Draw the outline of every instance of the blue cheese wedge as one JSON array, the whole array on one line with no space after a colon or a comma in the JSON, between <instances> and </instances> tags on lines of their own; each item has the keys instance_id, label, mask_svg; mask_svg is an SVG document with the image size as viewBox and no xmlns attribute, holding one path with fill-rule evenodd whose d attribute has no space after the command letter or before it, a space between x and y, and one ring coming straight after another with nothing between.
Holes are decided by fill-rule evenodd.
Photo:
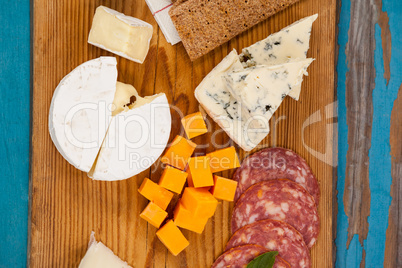
<instances>
[{"instance_id":1,"label":"blue cheese wedge","mask_svg":"<svg viewBox=\"0 0 402 268\"><path fill-rule=\"evenodd\" d=\"M88 39L88 43L128 59L142 64L148 53L153 31L152 25L136 18L129 16L127 16L112 9L100 5L97 9L93 19L92 26Z\"/></svg>"},{"instance_id":2,"label":"blue cheese wedge","mask_svg":"<svg viewBox=\"0 0 402 268\"><path fill-rule=\"evenodd\" d=\"M312 23L317 19L318 15L316 14L302 19L284 28L278 32L270 35L266 38L250 46L243 49L240 55L240 60L245 68L246 67L261 65L274 65L286 63L291 59L305 59L309 48L309 43L312 26ZM290 91L288 95L296 100L300 99L299 98L301 87L297 86Z\"/></svg>"},{"instance_id":3,"label":"blue cheese wedge","mask_svg":"<svg viewBox=\"0 0 402 268\"><path fill-rule=\"evenodd\" d=\"M303 75L307 75L307 68L314 59L304 59L300 60L296 59L288 63L272 66L267 66L261 65L245 69L246 70L229 73L224 77L227 83L227 87L233 96L242 103L243 112L249 116L256 119L260 122L269 121L272 116L284 99L294 87L300 86L303 80Z\"/></svg>"},{"instance_id":4,"label":"blue cheese wedge","mask_svg":"<svg viewBox=\"0 0 402 268\"><path fill-rule=\"evenodd\" d=\"M227 133L230 138L246 151L250 151L262 141L269 133L269 126L268 122L258 122L255 118L250 118L248 113L243 113L242 103L236 100L231 94L223 77L225 75L236 70L244 70L236 50L233 50L207 75L195 90L195 96L201 105L213 120Z\"/></svg>"}]
</instances>

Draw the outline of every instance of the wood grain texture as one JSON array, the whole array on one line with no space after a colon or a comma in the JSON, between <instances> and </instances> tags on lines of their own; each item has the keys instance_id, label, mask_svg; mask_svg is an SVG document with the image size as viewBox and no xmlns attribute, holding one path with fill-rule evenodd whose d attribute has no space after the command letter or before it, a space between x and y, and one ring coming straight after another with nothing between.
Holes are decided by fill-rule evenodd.
<instances>
[{"instance_id":1,"label":"wood grain texture","mask_svg":"<svg viewBox=\"0 0 402 268\"><path fill-rule=\"evenodd\" d=\"M34 50L32 154L31 202L31 242L29 255L31 267L76 267L86 251L90 233L94 229L97 238L133 267L209 267L222 252L229 237L229 220L233 203L221 202L214 217L210 219L203 234L182 231L191 243L187 250L177 257L172 256L155 236L156 229L139 218L139 214L148 202L137 193L138 186L146 176L157 182L161 173L161 168L159 164L133 178L119 182L93 182L83 173L70 166L57 151L51 141L48 131L48 112L53 92L59 81L69 72L81 63L99 56L112 54L94 47L86 42L95 8L101 4L146 21L154 25L154 33L149 54L142 65L118 57L119 81L133 84L142 96L165 91L172 106L172 138L183 131L179 122L181 116L198 110L198 104L193 95L194 89L211 69L233 48L238 50L255 42L305 16L319 12L319 17L313 27L309 56L317 59L309 69L309 75L304 82L299 103L287 97L271 122L271 135L263 142L263 146L281 146L295 150L305 158L320 182L322 197L319 207L321 218L321 232L316 245L312 250L313 267L332 267L332 242L333 162L334 142L329 148L326 142L334 137L334 103L335 97L334 84L335 10L335 0L304 0L261 23L205 56L192 63L181 44L174 46L168 45L144 1L51 0L33 0L34 14L33 40ZM230 140L213 121L208 118L209 134L193 139L199 146L195 153L202 154L231 144ZM225 171L221 176L230 177L233 171ZM320 120L313 120L312 114L321 115ZM245 152L238 150L241 158L246 156Z\"/></svg>"},{"instance_id":2,"label":"wood grain texture","mask_svg":"<svg viewBox=\"0 0 402 268\"><path fill-rule=\"evenodd\" d=\"M347 248L356 233L361 244L367 238L368 228L367 218L370 212L369 161L368 153L371 146L372 118L373 111L372 96L372 92L375 86L374 50L375 48L374 27L375 21L375 6L366 4L366 1L351 1L351 17L354 18L351 22L349 29L349 41L346 48L346 53L349 71L346 77L346 94L347 124L349 128L348 139L349 149L347 153L347 164L345 178L345 191L343 197L343 201L345 205L345 212L349 219L348 236ZM363 102L360 100L367 100Z\"/></svg>"},{"instance_id":3,"label":"wood grain texture","mask_svg":"<svg viewBox=\"0 0 402 268\"><path fill-rule=\"evenodd\" d=\"M400 267L400 256L399 251L401 223L399 214L400 196L400 177L398 169L400 165L400 129L398 91L401 85L401 52L400 48L402 27L399 21L399 16L402 9L402 2L390 0L363 1L354 1L344 0L340 9L339 35L338 39L340 44L338 68L339 127L339 160L337 188L339 192L338 199L337 235L336 239L337 255L336 267Z\"/></svg>"}]
</instances>

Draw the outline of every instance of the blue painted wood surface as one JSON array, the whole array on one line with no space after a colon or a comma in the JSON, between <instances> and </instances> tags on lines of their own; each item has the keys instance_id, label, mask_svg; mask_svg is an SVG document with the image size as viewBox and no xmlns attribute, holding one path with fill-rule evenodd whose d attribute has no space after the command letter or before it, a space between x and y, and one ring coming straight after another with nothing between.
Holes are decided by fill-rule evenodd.
<instances>
[{"instance_id":1,"label":"blue painted wood surface","mask_svg":"<svg viewBox=\"0 0 402 268\"><path fill-rule=\"evenodd\" d=\"M0 194L0 236L1 240L0 251L0 268L26 267L28 214L29 156L30 84L30 4L28 0L19 0L15 1L1 0L0 19L0 108L0 141L1 145L0 156L1 181Z\"/></svg>"},{"instance_id":2,"label":"blue painted wood surface","mask_svg":"<svg viewBox=\"0 0 402 268\"><path fill-rule=\"evenodd\" d=\"M398 215L390 217L391 193L391 184L399 185L401 178L397 172L392 174L392 161L390 139L391 115L402 81L402 26L400 19L402 12L402 1L396 0L358 1L370 6L374 12L373 34L369 36L356 36L364 26L371 27L371 25L357 25L358 32L350 29L362 10L352 10L359 5L348 0L341 3L338 42L339 46L338 71L338 98L339 104L338 117L339 135L337 196L338 202L337 232L336 243L336 267L386 267L401 267L401 252L395 249L401 238L386 235L389 224L389 217L398 219ZM345 199L345 180L349 171L359 165L368 167L368 177L369 195L361 202L369 205L369 216L362 219L363 223L353 228L349 225L356 221L347 215L345 202L360 202L360 200L351 200ZM348 108L348 90L360 90L348 84L347 75L351 72L362 72L362 63L369 64L371 60L375 71L374 88L367 88L373 99L362 99L360 103L368 103L372 105L372 114L364 112L360 105ZM371 138L371 146L368 152L369 163L347 163L347 157L348 153L358 150L361 145L357 143L350 144L349 135L359 135L361 139ZM367 136L362 133L350 133L350 129L359 129L350 125L349 117L353 109L369 119L371 133ZM366 50L363 58L356 58L348 48L348 43L353 41L360 45L360 49L366 49L370 47L368 43L374 37L375 48L371 51ZM386 244L390 251L393 242L394 254L385 258ZM400 139L393 137L393 143L402 143L402 133L398 133ZM394 195L394 202L400 202L400 197ZM401 221L394 223L400 228ZM402 163L394 161L394 165L401 165ZM367 230L363 230L364 224L368 226ZM392 124L402 124L400 120ZM367 122L355 120L356 123ZM391 60L387 61L390 52ZM397 209L391 213L399 213ZM348 242L348 236L353 238ZM354 65L352 61L359 61ZM354 229L353 233L347 232ZM368 81L371 77L365 77Z\"/></svg>"}]
</instances>

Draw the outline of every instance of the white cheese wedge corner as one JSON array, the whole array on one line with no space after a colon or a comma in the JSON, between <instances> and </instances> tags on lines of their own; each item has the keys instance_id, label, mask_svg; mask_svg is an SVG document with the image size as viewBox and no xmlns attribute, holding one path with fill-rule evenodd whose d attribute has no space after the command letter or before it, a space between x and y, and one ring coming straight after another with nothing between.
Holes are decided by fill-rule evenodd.
<instances>
[{"instance_id":1,"label":"white cheese wedge corner","mask_svg":"<svg viewBox=\"0 0 402 268\"><path fill-rule=\"evenodd\" d=\"M271 34L266 38L250 46L243 49L240 55L240 59L244 67L247 67L259 65L275 65L285 63L290 59L305 59L309 48L309 43L311 32L313 22L318 18L318 13L295 22L276 33ZM301 87L297 86L290 91L288 95L297 101L299 99Z\"/></svg>"},{"instance_id":2,"label":"white cheese wedge corner","mask_svg":"<svg viewBox=\"0 0 402 268\"><path fill-rule=\"evenodd\" d=\"M229 137L243 149L249 151L256 147L269 133L269 126L268 122L257 122L247 114L242 112L241 102L239 102L231 95L229 90L223 77L226 74L235 70L242 70L243 68L236 50L233 50L208 74L198 86L195 91L195 97L212 119L227 133Z\"/></svg>"},{"instance_id":3,"label":"white cheese wedge corner","mask_svg":"<svg viewBox=\"0 0 402 268\"><path fill-rule=\"evenodd\" d=\"M101 57L81 64L61 80L55 91L53 96L49 113L49 130L51 138L56 147L62 156L72 165L85 172L89 172L95 160L107 131L111 118L109 110L114 98L116 87L117 74L116 61L115 57Z\"/></svg>"},{"instance_id":4,"label":"white cheese wedge corner","mask_svg":"<svg viewBox=\"0 0 402 268\"><path fill-rule=\"evenodd\" d=\"M131 85L126 85L118 82L116 89L123 88L123 91L135 92L135 102L125 110L113 117L95 165L88 175L95 180L122 180L133 176L149 168L160 156L164 150L168 142L171 128L171 117L169 104L165 94L162 93L142 98Z\"/></svg>"},{"instance_id":5,"label":"white cheese wedge corner","mask_svg":"<svg viewBox=\"0 0 402 268\"><path fill-rule=\"evenodd\" d=\"M101 57L94 60L89 61L77 67L60 82L54 93L49 113L49 130L51 138L61 155L72 165L85 172L93 179L110 181L126 179L135 175L150 167L160 156L167 144L171 129L171 121L170 108L166 97L163 93L141 98L133 86L117 82L116 58L112 57Z\"/></svg>"},{"instance_id":6,"label":"white cheese wedge corner","mask_svg":"<svg viewBox=\"0 0 402 268\"><path fill-rule=\"evenodd\" d=\"M112 252L112 250L107 247L101 242L97 242L95 239L94 232L92 232L91 235L90 240L87 251L84 257L81 261L78 268L133 268L122 260Z\"/></svg>"},{"instance_id":7,"label":"white cheese wedge corner","mask_svg":"<svg viewBox=\"0 0 402 268\"><path fill-rule=\"evenodd\" d=\"M138 63L143 63L148 53L153 31L152 25L141 20L130 16L127 16L112 9L102 6L100 6L96 9L88 39L88 43Z\"/></svg>"},{"instance_id":8,"label":"white cheese wedge corner","mask_svg":"<svg viewBox=\"0 0 402 268\"><path fill-rule=\"evenodd\" d=\"M296 59L284 64L270 66L260 65L248 68L242 71L237 71L229 73L225 76L226 81L231 93L236 99L242 101L243 113L248 113L250 117L257 118L261 118L258 121L270 120L273 114L278 108L284 99L294 87L300 86L303 80L303 75L307 75L307 68L314 59Z\"/></svg>"}]
</instances>

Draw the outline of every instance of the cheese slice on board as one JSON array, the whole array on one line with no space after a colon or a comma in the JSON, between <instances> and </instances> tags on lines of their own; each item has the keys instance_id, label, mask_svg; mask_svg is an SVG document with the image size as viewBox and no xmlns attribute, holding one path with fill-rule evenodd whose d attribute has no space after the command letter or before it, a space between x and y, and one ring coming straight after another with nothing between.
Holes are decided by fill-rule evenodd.
<instances>
[{"instance_id":1,"label":"cheese slice on board","mask_svg":"<svg viewBox=\"0 0 402 268\"><path fill-rule=\"evenodd\" d=\"M110 181L126 179L131 177L147 169L157 160L164 150L169 139L171 127L171 117L169 103L164 93L146 97L140 97L137 92L132 86L119 83L116 87L132 87L131 91L135 91L135 102L129 105L129 109L120 113L113 117L103 143L96 162L93 168L87 175L95 180L101 180Z\"/></svg>"},{"instance_id":2,"label":"cheese slice on board","mask_svg":"<svg viewBox=\"0 0 402 268\"><path fill-rule=\"evenodd\" d=\"M112 9L100 5L96 10L93 20L92 27L88 39L88 43L128 59L139 63L143 63L149 50L149 46L153 31L152 25L136 18L129 16L127 16Z\"/></svg>"},{"instance_id":3,"label":"cheese slice on board","mask_svg":"<svg viewBox=\"0 0 402 268\"><path fill-rule=\"evenodd\" d=\"M95 160L107 131L111 118L110 106L112 105L116 88L117 72L115 57L101 57L96 59L86 62L77 67L61 80L55 91L53 96L49 113L49 130L51 138L56 147L60 153L67 161L78 169L85 172L89 172Z\"/></svg>"},{"instance_id":4,"label":"cheese slice on board","mask_svg":"<svg viewBox=\"0 0 402 268\"><path fill-rule=\"evenodd\" d=\"M236 50L233 50L205 77L195 90L195 97L204 109L215 122L227 133L230 138L246 151L250 151L262 141L269 133L269 125L262 126L263 122L257 122L247 114L243 113L241 105L230 93L223 76L228 73L238 70L244 70Z\"/></svg>"},{"instance_id":5,"label":"cheese slice on board","mask_svg":"<svg viewBox=\"0 0 402 268\"><path fill-rule=\"evenodd\" d=\"M266 121L267 124L284 99L294 87L300 87L303 80L303 75L307 75L307 68L314 59L296 59L284 64L269 66L259 65L254 67L248 68L243 71L228 73L225 77L228 87L232 95L238 100L242 102L243 112L248 113L250 117L259 118L259 121Z\"/></svg>"},{"instance_id":6,"label":"cheese slice on board","mask_svg":"<svg viewBox=\"0 0 402 268\"><path fill-rule=\"evenodd\" d=\"M94 231L91 234L89 245L86 254L79 264L79 268L132 268L127 263L123 261L117 256L107 247L103 243L95 241Z\"/></svg>"},{"instance_id":7,"label":"cheese slice on board","mask_svg":"<svg viewBox=\"0 0 402 268\"><path fill-rule=\"evenodd\" d=\"M266 38L250 46L243 49L240 55L240 59L244 67L247 67L259 65L275 65L285 63L291 58L295 59L298 58L305 59L309 48L309 43L311 32L313 22L317 19L318 15L316 14L295 22L276 33L270 35ZM288 95L298 101L299 98L301 87L297 86L292 89Z\"/></svg>"}]
</instances>

